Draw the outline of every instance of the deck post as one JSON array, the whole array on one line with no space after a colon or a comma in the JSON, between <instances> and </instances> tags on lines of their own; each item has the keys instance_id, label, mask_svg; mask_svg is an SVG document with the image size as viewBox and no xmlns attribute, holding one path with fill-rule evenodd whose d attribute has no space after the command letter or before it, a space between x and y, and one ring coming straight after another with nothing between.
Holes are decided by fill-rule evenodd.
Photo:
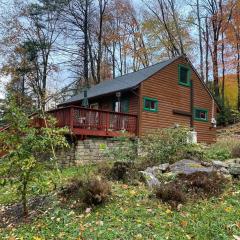
<instances>
[{"instance_id":1,"label":"deck post","mask_svg":"<svg viewBox=\"0 0 240 240\"><path fill-rule=\"evenodd\" d=\"M138 118L139 117L135 116L135 133L134 131L136 137L138 134L138 130L139 132L138 127Z\"/></svg>"}]
</instances>

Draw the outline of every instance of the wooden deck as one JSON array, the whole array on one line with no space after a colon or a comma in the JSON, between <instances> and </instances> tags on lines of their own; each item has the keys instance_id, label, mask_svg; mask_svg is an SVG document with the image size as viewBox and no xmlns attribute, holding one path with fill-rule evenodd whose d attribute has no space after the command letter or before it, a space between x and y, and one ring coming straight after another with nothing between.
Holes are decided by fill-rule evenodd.
<instances>
[{"instance_id":1,"label":"wooden deck","mask_svg":"<svg viewBox=\"0 0 240 240\"><path fill-rule=\"evenodd\" d=\"M57 127L63 127L68 126L73 135L84 136L94 136L111 137L115 137L124 135L129 136L135 136L137 133L137 115L107 111L102 110L85 108L76 106L69 106L49 111L47 112L57 119Z\"/></svg>"}]
</instances>

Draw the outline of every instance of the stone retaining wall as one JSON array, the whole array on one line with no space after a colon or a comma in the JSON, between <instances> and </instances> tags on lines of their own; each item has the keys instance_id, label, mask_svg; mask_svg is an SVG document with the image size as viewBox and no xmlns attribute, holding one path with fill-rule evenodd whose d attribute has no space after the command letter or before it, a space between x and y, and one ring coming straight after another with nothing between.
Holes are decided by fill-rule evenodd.
<instances>
[{"instance_id":1,"label":"stone retaining wall","mask_svg":"<svg viewBox=\"0 0 240 240\"><path fill-rule=\"evenodd\" d=\"M106 155L106 150L104 149L108 148L111 149L115 147L119 147L120 142L118 140L107 138L103 139L99 138L90 138L92 139L80 140L79 140L68 149L64 149L58 152L57 155L59 163L63 166L75 166L90 162L95 162L103 160L109 160L107 156Z\"/></svg>"}]
</instances>

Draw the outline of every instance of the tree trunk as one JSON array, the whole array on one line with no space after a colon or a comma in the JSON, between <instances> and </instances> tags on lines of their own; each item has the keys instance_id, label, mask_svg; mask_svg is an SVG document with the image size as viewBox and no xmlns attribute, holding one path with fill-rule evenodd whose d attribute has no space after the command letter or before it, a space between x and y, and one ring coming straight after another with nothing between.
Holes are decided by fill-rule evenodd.
<instances>
[{"instance_id":1,"label":"tree trunk","mask_svg":"<svg viewBox=\"0 0 240 240\"><path fill-rule=\"evenodd\" d=\"M198 27L199 43L200 59L200 75L202 79L204 79L203 64L203 52L202 39L202 35L201 22L200 13L199 0L197 0L197 11Z\"/></svg>"},{"instance_id":2,"label":"tree trunk","mask_svg":"<svg viewBox=\"0 0 240 240\"><path fill-rule=\"evenodd\" d=\"M113 42L113 46L112 57L112 70L113 80L116 76L116 63L115 54L116 48L116 44L117 43Z\"/></svg>"},{"instance_id":3,"label":"tree trunk","mask_svg":"<svg viewBox=\"0 0 240 240\"><path fill-rule=\"evenodd\" d=\"M169 3L171 7L172 13L173 18L174 22L178 37L179 41L181 54L185 54L184 49L182 38L182 36L179 28L179 24L177 20L175 8L175 4L173 0L169 0Z\"/></svg>"},{"instance_id":4,"label":"tree trunk","mask_svg":"<svg viewBox=\"0 0 240 240\"><path fill-rule=\"evenodd\" d=\"M205 25L206 31L205 36L206 34L205 39L206 43L205 48L205 69L206 73L205 74L205 80L207 85L209 81L209 39L208 24L208 20L206 17L205 21Z\"/></svg>"},{"instance_id":5,"label":"tree trunk","mask_svg":"<svg viewBox=\"0 0 240 240\"><path fill-rule=\"evenodd\" d=\"M219 97L219 85L218 68L218 41L216 40L214 40L213 45L212 61L213 63L213 72L214 88L214 92L216 97Z\"/></svg>"},{"instance_id":6,"label":"tree trunk","mask_svg":"<svg viewBox=\"0 0 240 240\"><path fill-rule=\"evenodd\" d=\"M28 177L27 175L23 181L22 190L21 189L22 200L23 214L26 218L28 216L28 212L27 201L27 187L28 181Z\"/></svg>"},{"instance_id":7,"label":"tree trunk","mask_svg":"<svg viewBox=\"0 0 240 240\"><path fill-rule=\"evenodd\" d=\"M222 31L222 37L221 52L222 68L222 92L221 92L223 104L224 106L225 100L225 66L224 53L225 49L224 40L224 34Z\"/></svg>"},{"instance_id":8,"label":"tree trunk","mask_svg":"<svg viewBox=\"0 0 240 240\"><path fill-rule=\"evenodd\" d=\"M103 19L106 5L106 1L102 2L102 0L99 0L99 15L100 17L99 22L99 26L98 43L98 50L97 67L97 82L98 84L101 80L101 70L102 54L102 41L103 25Z\"/></svg>"},{"instance_id":9,"label":"tree trunk","mask_svg":"<svg viewBox=\"0 0 240 240\"><path fill-rule=\"evenodd\" d=\"M237 41L237 47L236 45L237 51L237 74L238 90L238 102L237 107L238 105L238 109L240 112L240 45Z\"/></svg>"},{"instance_id":10,"label":"tree trunk","mask_svg":"<svg viewBox=\"0 0 240 240\"><path fill-rule=\"evenodd\" d=\"M88 76L88 43L89 45L88 40L88 0L85 0L85 4L84 19L84 77L85 83L87 87L90 87Z\"/></svg>"}]
</instances>

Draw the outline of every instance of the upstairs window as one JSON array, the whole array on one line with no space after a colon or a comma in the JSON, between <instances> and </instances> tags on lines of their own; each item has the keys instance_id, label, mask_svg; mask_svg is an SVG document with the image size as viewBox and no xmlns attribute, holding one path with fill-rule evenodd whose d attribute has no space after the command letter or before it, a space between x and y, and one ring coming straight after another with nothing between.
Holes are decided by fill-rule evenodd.
<instances>
[{"instance_id":1,"label":"upstairs window","mask_svg":"<svg viewBox=\"0 0 240 240\"><path fill-rule=\"evenodd\" d=\"M194 111L194 119L198 121L203 121L207 122L208 120L208 110L204 109L195 108Z\"/></svg>"},{"instance_id":2,"label":"upstairs window","mask_svg":"<svg viewBox=\"0 0 240 240\"><path fill-rule=\"evenodd\" d=\"M146 111L157 112L158 110L158 100L153 98L144 97L143 102L144 110Z\"/></svg>"},{"instance_id":3,"label":"upstairs window","mask_svg":"<svg viewBox=\"0 0 240 240\"><path fill-rule=\"evenodd\" d=\"M191 72L190 67L189 67L185 65L178 65L178 81L180 85L187 86L189 87L190 85Z\"/></svg>"}]
</instances>

